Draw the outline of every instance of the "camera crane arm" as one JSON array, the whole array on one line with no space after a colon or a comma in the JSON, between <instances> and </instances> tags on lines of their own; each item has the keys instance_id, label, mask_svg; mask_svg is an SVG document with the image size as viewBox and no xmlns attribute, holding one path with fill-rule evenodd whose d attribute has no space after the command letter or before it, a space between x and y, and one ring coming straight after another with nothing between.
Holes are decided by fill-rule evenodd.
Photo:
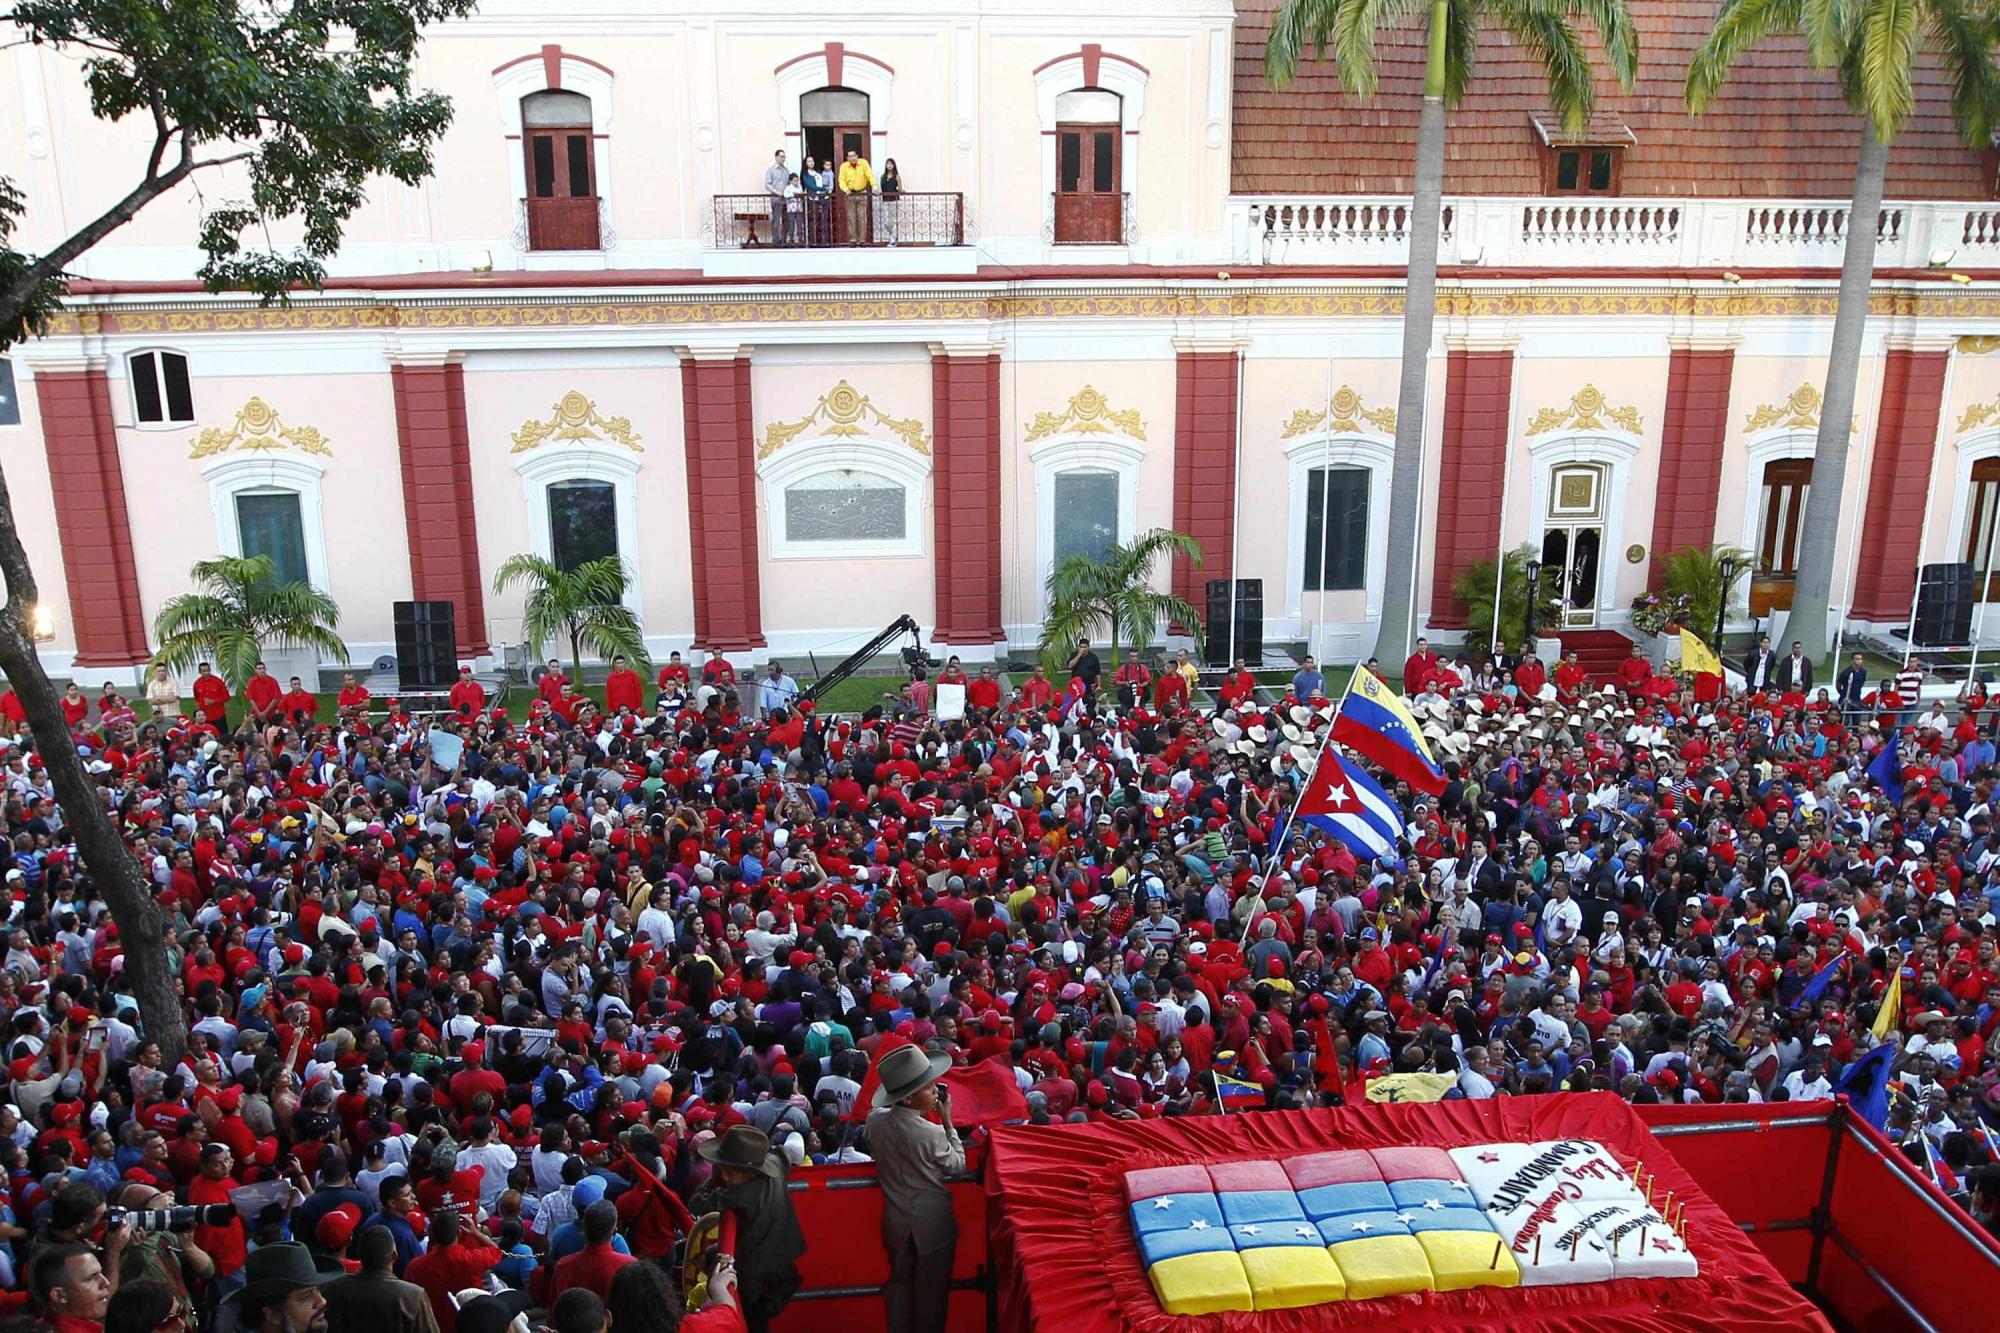
<instances>
[{"instance_id":1,"label":"camera crane arm","mask_svg":"<svg viewBox=\"0 0 2000 1333\"><path fill-rule=\"evenodd\" d=\"M918 655L922 655L921 629L912 617L906 614L899 617L857 650L828 671L800 694L800 703L817 702L823 695L848 677L906 632L912 639Z\"/></svg>"}]
</instances>

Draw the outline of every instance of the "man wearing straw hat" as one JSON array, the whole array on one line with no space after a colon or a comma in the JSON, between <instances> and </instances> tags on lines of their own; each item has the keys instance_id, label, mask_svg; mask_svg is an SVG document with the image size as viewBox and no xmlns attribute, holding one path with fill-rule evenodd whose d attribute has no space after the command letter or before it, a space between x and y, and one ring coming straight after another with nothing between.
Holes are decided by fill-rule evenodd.
<instances>
[{"instance_id":1,"label":"man wearing straw hat","mask_svg":"<svg viewBox=\"0 0 2000 1333\"><path fill-rule=\"evenodd\" d=\"M879 1084L866 1125L868 1145L885 1198L881 1237L890 1262L890 1277L884 1288L888 1333L941 1333L945 1326L949 1285L958 1233L946 1178L965 1169L965 1153L952 1125L948 1091L936 1082L951 1065L951 1057L906 1044L885 1053L878 1065ZM927 1119L935 1108L942 1123Z\"/></svg>"},{"instance_id":2,"label":"man wearing straw hat","mask_svg":"<svg viewBox=\"0 0 2000 1333\"><path fill-rule=\"evenodd\" d=\"M708 1212L733 1212L737 1219L735 1263L741 1310L750 1333L762 1333L784 1308L803 1281L796 1263L807 1247L788 1194L783 1152L775 1151L765 1133L746 1123L698 1145L695 1151L714 1167L710 1181L689 1200L690 1210L698 1217Z\"/></svg>"}]
</instances>

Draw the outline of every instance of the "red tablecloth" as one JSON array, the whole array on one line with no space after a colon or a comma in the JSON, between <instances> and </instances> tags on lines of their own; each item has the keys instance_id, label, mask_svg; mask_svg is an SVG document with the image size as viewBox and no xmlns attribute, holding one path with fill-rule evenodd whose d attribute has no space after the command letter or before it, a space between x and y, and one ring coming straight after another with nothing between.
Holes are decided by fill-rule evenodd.
<instances>
[{"instance_id":1,"label":"red tablecloth","mask_svg":"<svg viewBox=\"0 0 2000 1333\"><path fill-rule=\"evenodd\" d=\"M1625 1103L1608 1093L1509 1098L1056 1127L1009 1126L995 1131L988 1173L990 1246L1000 1290L1002 1333L1289 1333L1348 1328L1506 1328L1512 1333L1554 1328L1684 1333L1688 1330L1831 1329L1812 1304L1796 1293L1724 1212L1711 1202ZM1450 1148L1484 1142L1524 1142L1571 1137L1597 1140L1627 1164L1638 1161L1685 1205L1686 1235L1702 1269L1698 1279L1621 1279L1606 1283L1415 1294L1282 1311L1185 1317L1166 1315L1158 1306L1129 1230L1122 1186L1125 1171L1153 1165L1285 1157L1305 1152L1418 1144Z\"/></svg>"}]
</instances>

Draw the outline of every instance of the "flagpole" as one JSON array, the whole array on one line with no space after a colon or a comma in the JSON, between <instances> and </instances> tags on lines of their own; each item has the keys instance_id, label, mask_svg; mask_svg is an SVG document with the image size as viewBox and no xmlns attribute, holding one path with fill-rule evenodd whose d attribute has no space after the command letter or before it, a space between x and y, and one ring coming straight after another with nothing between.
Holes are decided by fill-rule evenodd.
<instances>
[{"instance_id":1,"label":"flagpole","mask_svg":"<svg viewBox=\"0 0 2000 1333\"><path fill-rule=\"evenodd\" d=\"M1263 892L1289 840L1299 807L1330 745L1333 721L1329 718L1312 766L1299 786L1292 806L1276 838L1263 870L1256 880L1259 905L1263 899ZM1261 911L1261 906L1254 906L1246 921L1238 943L1239 949L1247 947L1252 929ZM1350 675L1348 686L1342 697L1343 703L1353 689L1354 676Z\"/></svg>"}]
</instances>

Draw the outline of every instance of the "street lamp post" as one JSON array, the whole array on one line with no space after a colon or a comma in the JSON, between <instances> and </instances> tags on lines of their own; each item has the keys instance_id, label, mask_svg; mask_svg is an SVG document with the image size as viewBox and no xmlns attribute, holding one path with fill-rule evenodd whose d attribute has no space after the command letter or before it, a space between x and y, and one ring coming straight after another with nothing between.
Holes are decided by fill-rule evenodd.
<instances>
[{"instance_id":1,"label":"street lamp post","mask_svg":"<svg viewBox=\"0 0 2000 1333\"><path fill-rule=\"evenodd\" d=\"M1525 563L1527 597L1525 619L1526 638L1532 643L1537 638L1537 627L1535 617L1539 593L1539 581L1542 570L1541 561L1531 558Z\"/></svg>"},{"instance_id":2,"label":"street lamp post","mask_svg":"<svg viewBox=\"0 0 2000 1333\"><path fill-rule=\"evenodd\" d=\"M1736 569L1736 561L1728 556L1719 560L1720 588L1714 638L1715 648L1719 658L1722 652L1722 641L1727 608L1727 602Z\"/></svg>"}]
</instances>

